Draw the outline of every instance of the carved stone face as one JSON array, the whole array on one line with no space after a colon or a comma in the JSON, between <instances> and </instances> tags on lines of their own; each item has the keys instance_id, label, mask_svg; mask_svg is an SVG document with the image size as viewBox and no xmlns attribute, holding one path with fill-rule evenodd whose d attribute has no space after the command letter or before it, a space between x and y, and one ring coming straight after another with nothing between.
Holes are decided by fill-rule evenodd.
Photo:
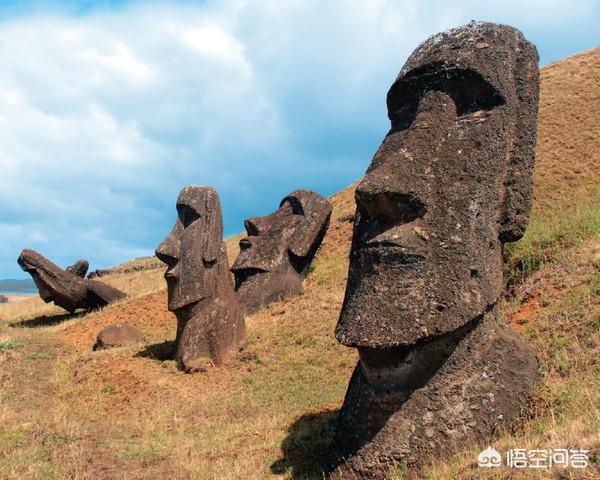
<instances>
[{"instance_id":1,"label":"carved stone face","mask_svg":"<svg viewBox=\"0 0 600 480\"><path fill-rule=\"evenodd\" d=\"M40 297L47 303L54 301L58 305L67 307L73 305L75 306L85 298L87 289L84 281L80 278L62 270L61 268L38 253L29 249L24 249L17 260L22 269L31 275L38 289Z\"/></svg>"},{"instance_id":2,"label":"carved stone face","mask_svg":"<svg viewBox=\"0 0 600 480\"><path fill-rule=\"evenodd\" d=\"M250 218L244 221L248 236L240 241L240 253L232 268L236 281L236 290L249 313L272 301L298 292L313 256L320 243L327 228L331 209L329 202L323 197L309 190L296 190L283 199L278 210L267 216Z\"/></svg>"},{"instance_id":3,"label":"carved stone face","mask_svg":"<svg viewBox=\"0 0 600 480\"><path fill-rule=\"evenodd\" d=\"M24 249L17 260L22 269L31 275L38 289L41 298L48 303L53 301L57 305L71 312L79 308L84 308L90 310L96 309L125 297L125 293L109 285L96 281L88 280L83 278L88 265L87 261L81 260L67 270L62 269L52 262L33 250Z\"/></svg>"},{"instance_id":4,"label":"carved stone face","mask_svg":"<svg viewBox=\"0 0 600 480\"><path fill-rule=\"evenodd\" d=\"M174 312L213 295L216 285L218 273L215 268L217 260L222 253L222 220L220 203L216 191L210 187L188 186L181 191L177 201L178 218L171 232L156 249L156 256L168 266L165 274L168 290L168 309Z\"/></svg>"},{"instance_id":5,"label":"carved stone face","mask_svg":"<svg viewBox=\"0 0 600 480\"><path fill-rule=\"evenodd\" d=\"M531 201L530 179L534 156L537 92L529 78L537 76L537 55L528 42L517 46L526 51L522 59L514 57L515 45L507 45L504 38L495 46L493 36L468 39L464 30L446 32L444 40L434 39L426 42L410 57L388 94L388 112L392 126L356 191L357 208L345 301L336 331L337 340L348 346L383 348L411 345L420 340L454 330L483 313L496 302L502 290L502 265L501 254L503 242L519 238L524 230Z\"/></svg>"}]
</instances>

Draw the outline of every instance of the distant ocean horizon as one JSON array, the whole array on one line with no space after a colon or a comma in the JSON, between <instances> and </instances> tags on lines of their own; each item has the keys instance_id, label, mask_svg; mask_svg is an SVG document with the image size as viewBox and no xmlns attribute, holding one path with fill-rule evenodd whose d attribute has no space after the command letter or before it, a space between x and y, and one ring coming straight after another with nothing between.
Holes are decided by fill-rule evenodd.
<instances>
[{"instance_id":1,"label":"distant ocean horizon","mask_svg":"<svg viewBox=\"0 0 600 480\"><path fill-rule=\"evenodd\" d=\"M0 294L9 295L21 295L28 294L32 295L37 293L37 288L35 284L32 279L0 279Z\"/></svg>"},{"instance_id":2,"label":"distant ocean horizon","mask_svg":"<svg viewBox=\"0 0 600 480\"><path fill-rule=\"evenodd\" d=\"M0 290L0 295L34 295L38 292L35 289L31 291L27 290L16 291Z\"/></svg>"}]
</instances>

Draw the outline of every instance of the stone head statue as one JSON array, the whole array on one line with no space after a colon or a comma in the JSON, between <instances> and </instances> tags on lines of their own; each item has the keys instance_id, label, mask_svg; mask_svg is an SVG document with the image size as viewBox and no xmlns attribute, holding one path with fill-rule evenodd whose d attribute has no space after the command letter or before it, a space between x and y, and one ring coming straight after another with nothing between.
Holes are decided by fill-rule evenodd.
<instances>
[{"instance_id":1,"label":"stone head statue","mask_svg":"<svg viewBox=\"0 0 600 480\"><path fill-rule=\"evenodd\" d=\"M333 478L375 477L393 462L415 465L447 454L472 439L485 440L499 424L518 417L537 378L538 363L534 351L503 321L497 305L502 292L502 246L523 236L531 204L539 80L536 49L513 27L488 23L474 23L430 37L413 52L388 92L387 103L391 127L356 190L356 212L345 298L336 331L338 342L358 349L359 361L350 382L331 445Z\"/></svg>"},{"instance_id":2,"label":"stone head statue","mask_svg":"<svg viewBox=\"0 0 600 480\"><path fill-rule=\"evenodd\" d=\"M171 232L156 249L156 256L168 266L165 275L168 291L168 309L176 314L178 320L177 339L177 360L179 368L188 372L204 370L209 362L222 364L229 353L239 346L245 338L245 326L243 312L235 295L224 242L221 208L217 193L212 187L188 186L180 192L176 206L178 217Z\"/></svg>"},{"instance_id":3,"label":"stone head statue","mask_svg":"<svg viewBox=\"0 0 600 480\"><path fill-rule=\"evenodd\" d=\"M168 288L169 310L174 312L213 295L216 287L217 279L220 274L218 260L222 261L224 246L222 236L223 232L221 208L217 193L213 188L207 187L187 186L180 192L176 205L178 216L172 231L156 249L157 257L168 266L165 276Z\"/></svg>"},{"instance_id":4,"label":"stone head statue","mask_svg":"<svg viewBox=\"0 0 600 480\"><path fill-rule=\"evenodd\" d=\"M89 268L89 262L84 259L80 259L70 266L65 269L65 271L69 272L81 278L85 278L87 272Z\"/></svg>"},{"instance_id":5,"label":"stone head statue","mask_svg":"<svg viewBox=\"0 0 600 480\"><path fill-rule=\"evenodd\" d=\"M247 312L251 313L270 303L299 293L310 264L326 232L332 208L327 199L310 190L296 190L288 195L281 201L279 209L267 216L249 218L244 222L248 237L240 240L240 253L232 268L235 278L236 291Z\"/></svg>"},{"instance_id":6,"label":"stone head statue","mask_svg":"<svg viewBox=\"0 0 600 480\"><path fill-rule=\"evenodd\" d=\"M57 305L72 313L79 308L90 310L99 308L125 297L125 293L105 283L84 278L88 265L87 260L80 260L70 267L64 270L34 250L24 249L17 260L22 269L30 274L36 284L41 298L47 303L53 302Z\"/></svg>"},{"instance_id":7,"label":"stone head statue","mask_svg":"<svg viewBox=\"0 0 600 480\"><path fill-rule=\"evenodd\" d=\"M454 330L482 313L499 298L502 288L502 244L520 238L526 226L532 198L531 175L533 170L538 90L537 51L519 32L509 27L479 23L437 35L424 43L410 56L388 93L387 104L391 127L356 190L357 209L345 302L336 332L338 340L345 345L387 347L410 345L422 339Z\"/></svg>"}]
</instances>

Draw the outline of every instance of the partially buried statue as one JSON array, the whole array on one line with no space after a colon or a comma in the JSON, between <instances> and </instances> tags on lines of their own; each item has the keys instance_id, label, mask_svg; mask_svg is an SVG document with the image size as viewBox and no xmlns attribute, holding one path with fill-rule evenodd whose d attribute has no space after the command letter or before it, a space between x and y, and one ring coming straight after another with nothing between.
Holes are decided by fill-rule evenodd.
<instances>
[{"instance_id":1,"label":"partially buried statue","mask_svg":"<svg viewBox=\"0 0 600 480\"><path fill-rule=\"evenodd\" d=\"M386 97L391 127L355 193L357 207L346 294L335 336L341 344L358 349L360 359L350 381L331 448L335 476L373 477L394 462L420 464L432 457L441 458L469 441L483 441L499 426L518 417L537 378L538 364L535 352L500 318L498 303L503 291L502 244L519 239L525 231L531 204L539 81L536 48L515 28L487 23L473 23L435 36L420 45L409 58Z\"/></svg>"},{"instance_id":2,"label":"partially buried statue","mask_svg":"<svg viewBox=\"0 0 600 480\"><path fill-rule=\"evenodd\" d=\"M81 278L85 278L87 272L89 268L89 262L84 259L80 259L71 266L67 267L65 270Z\"/></svg>"},{"instance_id":3,"label":"partially buried statue","mask_svg":"<svg viewBox=\"0 0 600 480\"><path fill-rule=\"evenodd\" d=\"M281 201L279 209L267 216L250 218L244 221L248 236L240 241L240 253L232 268L235 278L235 289L247 313L250 314L273 302L298 294L302 288L302 282L308 272L310 264L327 230L332 208L327 199L310 190L296 190L288 195Z\"/></svg>"},{"instance_id":4,"label":"partially buried statue","mask_svg":"<svg viewBox=\"0 0 600 480\"><path fill-rule=\"evenodd\" d=\"M171 232L155 251L158 258L168 266L165 275L168 288L168 309L177 315L176 357L178 368L187 372L204 371L210 363L221 365L232 351L239 349L245 339L245 323L242 309L234 292L225 245L222 238L223 230L221 208L217 192L211 187L188 186L180 192L176 205L178 218Z\"/></svg>"},{"instance_id":5,"label":"partially buried statue","mask_svg":"<svg viewBox=\"0 0 600 480\"><path fill-rule=\"evenodd\" d=\"M78 309L94 310L126 297L125 293L105 283L84 278L89 264L86 260L80 260L73 265L64 270L35 251L28 249L24 249L18 258L18 262L22 269L31 275L38 289L40 296L46 303L53 302L71 313Z\"/></svg>"}]
</instances>

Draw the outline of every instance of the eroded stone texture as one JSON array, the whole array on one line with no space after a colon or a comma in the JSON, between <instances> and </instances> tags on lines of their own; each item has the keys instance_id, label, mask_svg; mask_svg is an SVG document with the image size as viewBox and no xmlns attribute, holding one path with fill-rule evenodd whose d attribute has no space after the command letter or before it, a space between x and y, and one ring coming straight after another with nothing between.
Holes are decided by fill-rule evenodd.
<instances>
[{"instance_id":1,"label":"eroded stone texture","mask_svg":"<svg viewBox=\"0 0 600 480\"><path fill-rule=\"evenodd\" d=\"M75 268L76 274L71 271L64 270L35 251L28 249L24 249L18 258L18 262L22 269L30 274L36 284L40 296L46 303L53 302L71 313L80 308L88 310L94 310L126 297L125 293L107 284L82 278L79 274L83 271L83 266L79 262L70 268Z\"/></svg>"},{"instance_id":2,"label":"eroded stone texture","mask_svg":"<svg viewBox=\"0 0 600 480\"><path fill-rule=\"evenodd\" d=\"M231 352L239 348L245 340L245 324L243 310L235 294L227 257L226 248L222 238L223 232L221 208L218 196L215 190L209 187L189 186L181 191L177 201L178 218L171 232L156 250L157 257L168 266L165 274L168 290L168 309L176 314L178 320L176 356L178 367L187 372L204 371L210 363L221 365Z\"/></svg>"},{"instance_id":3,"label":"eroded stone texture","mask_svg":"<svg viewBox=\"0 0 600 480\"><path fill-rule=\"evenodd\" d=\"M80 259L71 266L67 267L65 270L81 278L85 278L87 272L89 268L89 262L84 259Z\"/></svg>"},{"instance_id":4,"label":"eroded stone texture","mask_svg":"<svg viewBox=\"0 0 600 480\"><path fill-rule=\"evenodd\" d=\"M473 23L429 38L412 53L387 95L388 114L392 125L355 193L357 206L346 295L335 335L340 343L359 349L360 361L351 380L332 446L332 454L337 460L348 459L338 470L370 475L391 461L419 464L430 456L450 451L471 438L484 438L493 432L496 424L515 419L536 379L537 361L534 352L497 315L497 303L502 291L502 245L520 238L525 230L531 204L538 93L537 50L515 28L487 23Z\"/></svg>"},{"instance_id":5,"label":"eroded stone texture","mask_svg":"<svg viewBox=\"0 0 600 480\"><path fill-rule=\"evenodd\" d=\"M298 294L302 288L302 281L306 277L311 262L327 230L332 208L328 200L315 192L308 190L296 190L282 200L279 209L267 216L250 218L244 221L248 236L240 241L240 253L232 268L235 278L236 292L247 313L253 313L270 303Z\"/></svg>"}]
</instances>

